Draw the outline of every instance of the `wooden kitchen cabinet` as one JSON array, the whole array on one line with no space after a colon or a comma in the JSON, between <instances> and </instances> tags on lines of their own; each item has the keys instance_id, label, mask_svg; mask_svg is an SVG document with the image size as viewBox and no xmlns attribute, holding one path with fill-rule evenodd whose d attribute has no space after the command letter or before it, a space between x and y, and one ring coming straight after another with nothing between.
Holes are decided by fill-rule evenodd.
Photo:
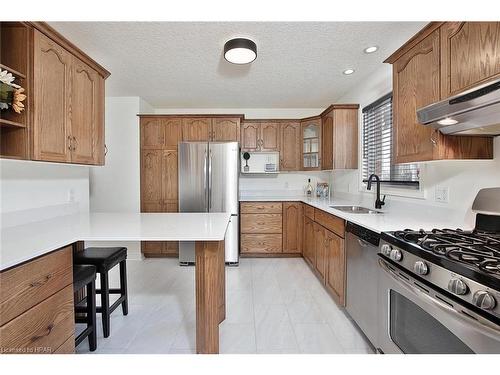
<instances>
[{"instance_id":1,"label":"wooden kitchen cabinet","mask_svg":"<svg viewBox=\"0 0 500 375\"><path fill-rule=\"evenodd\" d=\"M249 121L244 121L241 127L241 147L242 151L280 151L280 124L277 122L270 122L266 120L253 120Z\"/></svg>"},{"instance_id":2,"label":"wooden kitchen cabinet","mask_svg":"<svg viewBox=\"0 0 500 375\"><path fill-rule=\"evenodd\" d=\"M73 300L73 278L72 247L69 246L9 269L0 272L0 350L1 354L15 353L26 354L33 353L48 354L57 352L74 353L74 334L75 330Z\"/></svg>"},{"instance_id":3,"label":"wooden kitchen cabinet","mask_svg":"<svg viewBox=\"0 0 500 375\"><path fill-rule=\"evenodd\" d=\"M301 170L317 170L321 169L321 117L317 116L315 117L301 120L301 133L302 149L301 153L302 157L301 166Z\"/></svg>"},{"instance_id":4,"label":"wooden kitchen cabinet","mask_svg":"<svg viewBox=\"0 0 500 375\"><path fill-rule=\"evenodd\" d=\"M162 173L162 201L178 201L178 155L177 151L169 150L163 150L161 171Z\"/></svg>"},{"instance_id":5,"label":"wooden kitchen cabinet","mask_svg":"<svg viewBox=\"0 0 500 375\"><path fill-rule=\"evenodd\" d=\"M33 142L32 159L36 160L98 165L104 165L104 81L107 75L91 66L59 44L57 35L47 36L48 32L43 32L36 29L33 32L33 115L32 130Z\"/></svg>"},{"instance_id":6,"label":"wooden kitchen cabinet","mask_svg":"<svg viewBox=\"0 0 500 375\"><path fill-rule=\"evenodd\" d=\"M315 255L316 251L315 251L314 228L314 221L310 218L304 215L304 232L303 239L304 237L303 248L302 250L304 259L313 267L315 263Z\"/></svg>"},{"instance_id":7,"label":"wooden kitchen cabinet","mask_svg":"<svg viewBox=\"0 0 500 375\"><path fill-rule=\"evenodd\" d=\"M255 151L259 150L260 142L260 124L257 122L252 122L244 121L241 126L241 151Z\"/></svg>"},{"instance_id":8,"label":"wooden kitchen cabinet","mask_svg":"<svg viewBox=\"0 0 500 375\"><path fill-rule=\"evenodd\" d=\"M300 202L283 202L283 253L302 253L303 213L303 204Z\"/></svg>"},{"instance_id":9,"label":"wooden kitchen cabinet","mask_svg":"<svg viewBox=\"0 0 500 375\"><path fill-rule=\"evenodd\" d=\"M70 110L70 88L72 59L70 53L42 33L34 31L34 63L33 86L33 104L36 109L33 118L33 159L46 161L71 162L71 135L69 114Z\"/></svg>"},{"instance_id":10,"label":"wooden kitchen cabinet","mask_svg":"<svg viewBox=\"0 0 500 375\"><path fill-rule=\"evenodd\" d=\"M241 202L240 207L240 248L242 254L262 256L264 254L270 255L283 253L283 204L280 202Z\"/></svg>"},{"instance_id":11,"label":"wooden kitchen cabinet","mask_svg":"<svg viewBox=\"0 0 500 375\"><path fill-rule=\"evenodd\" d=\"M344 244L344 239L334 233L327 230L326 233L326 268L325 285L338 304L345 307L345 294L346 260Z\"/></svg>"},{"instance_id":12,"label":"wooden kitchen cabinet","mask_svg":"<svg viewBox=\"0 0 500 375\"><path fill-rule=\"evenodd\" d=\"M182 125L182 137L183 141L209 141L209 134L211 130L212 122L211 118L201 118L184 118Z\"/></svg>"},{"instance_id":13,"label":"wooden kitchen cabinet","mask_svg":"<svg viewBox=\"0 0 500 375\"><path fill-rule=\"evenodd\" d=\"M314 235L314 241L315 259L314 266L319 275L321 280L324 281L326 274L326 252L327 254L326 245L327 247L326 238L326 230L322 226L315 222L313 225Z\"/></svg>"},{"instance_id":14,"label":"wooden kitchen cabinet","mask_svg":"<svg viewBox=\"0 0 500 375\"><path fill-rule=\"evenodd\" d=\"M289 122L281 124L280 160L280 170L287 171L299 171L301 164L301 129L300 122Z\"/></svg>"},{"instance_id":15,"label":"wooden kitchen cabinet","mask_svg":"<svg viewBox=\"0 0 500 375\"><path fill-rule=\"evenodd\" d=\"M442 99L452 96L477 85L500 77L500 22L446 22L440 27L441 69L441 95Z\"/></svg>"},{"instance_id":16,"label":"wooden kitchen cabinet","mask_svg":"<svg viewBox=\"0 0 500 375\"><path fill-rule=\"evenodd\" d=\"M416 110L445 98L453 91L473 83L476 78L462 78L469 75L464 72L469 63L463 64L456 57L457 51L464 49L464 46L458 47L460 43L466 43L464 37L454 39L453 34L448 31L449 23L431 23L385 61L393 65L393 141L395 164L403 163L450 159L491 159L493 155L493 142L491 137L473 137L444 135L438 131L418 123ZM481 55L478 49L470 47L472 51L476 51L474 55L468 55L467 61L478 60L471 65L471 70L478 64L484 66L489 65L490 57ZM462 67L449 67L446 59L450 53L454 53L453 63ZM470 73L470 77L484 78L491 73L478 74ZM443 41L443 35L448 35L448 42ZM489 68L485 70L492 73L496 70ZM444 47L449 52L442 52Z\"/></svg>"},{"instance_id":17,"label":"wooden kitchen cabinet","mask_svg":"<svg viewBox=\"0 0 500 375\"><path fill-rule=\"evenodd\" d=\"M332 105L323 112L321 119L322 123L321 128L322 133L321 138L322 142L321 153L321 170L346 169L358 169L358 117L359 105L355 104L340 104L338 105Z\"/></svg>"},{"instance_id":18,"label":"wooden kitchen cabinet","mask_svg":"<svg viewBox=\"0 0 500 375\"><path fill-rule=\"evenodd\" d=\"M162 179L163 157L163 150L143 150L141 157L141 202L157 202L161 203L163 199L163 183Z\"/></svg>"},{"instance_id":19,"label":"wooden kitchen cabinet","mask_svg":"<svg viewBox=\"0 0 500 375\"><path fill-rule=\"evenodd\" d=\"M214 118L212 121L211 141L240 141L240 118Z\"/></svg>"}]
</instances>

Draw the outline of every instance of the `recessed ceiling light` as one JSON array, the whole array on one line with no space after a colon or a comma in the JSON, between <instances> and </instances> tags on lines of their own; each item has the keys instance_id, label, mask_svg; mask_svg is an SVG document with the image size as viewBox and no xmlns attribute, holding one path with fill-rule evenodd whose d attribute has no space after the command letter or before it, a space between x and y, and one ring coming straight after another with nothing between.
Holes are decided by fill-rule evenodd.
<instances>
[{"instance_id":1,"label":"recessed ceiling light","mask_svg":"<svg viewBox=\"0 0 500 375\"><path fill-rule=\"evenodd\" d=\"M458 121L452 118L447 117L447 118L442 119L436 122L440 125L454 125L458 123Z\"/></svg>"},{"instance_id":2,"label":"recessed ceiling light","mask_svg":"<svg viewBox=\"0 0 500 375\"><path fill-rule=\"evenodd\" d=\"M356 70L350 68L343 71L344 76L345 75L350 75L354 73L355 71Z\"/></svg>"},{"instance_id":3,"label":"recessed ceiling light","mask_svg":"<svg viewBox=\"0 0 500 375\"><path fill-rule=\"evenodd\" d=\"M229 40L225 43L224 48L224 58L229 62L235 64L246 64L250 63L256 59L257 55L257 47L255 43L251 40L244 38L237 38Z\"/></svg>"},{"instance_id":4,"label":"recessed ceiling light","mask_svg":"<svg viewBox=\"0 0 500 375\"><path fill-rule=\"evenodd\" d=\"M376 52L378 50L378 46L372 46L365 48L364 51L366 54L370 54Z\"/></svg>"}]
</instances>

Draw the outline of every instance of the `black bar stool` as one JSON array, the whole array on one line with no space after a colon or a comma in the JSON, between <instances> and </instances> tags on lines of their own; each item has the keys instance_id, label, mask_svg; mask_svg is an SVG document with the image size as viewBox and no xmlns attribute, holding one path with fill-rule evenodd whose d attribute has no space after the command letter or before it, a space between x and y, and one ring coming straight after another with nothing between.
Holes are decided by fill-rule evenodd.
<instances>
[{"instance_id":1,"label":"black bar stool","mask_svg":"<svg viewBox=\"0 0 500 375\"><path fill-rule=\"evenodd\" d=\"M74 254L74 264L91 264L97 267L97 271L100 276L100 280L101 288L96 290L96 293L101 295L101 307L97 307L97 312L102 314L103 334L105 338L110 336L110 315L121 303L123 315L128 315L128 309L127 282L126 269L127 247L91 247ZM120 277L120 288L109 288L109 279L108 272L119 263ZM110 306L109 294L120 294L120 297Z\"/></svg>"},{"instance_id":2,"label":"black bar stool","mask_svg":"<svg viewBox=\"0 0 500 375\"><path fill-rule=\"evenodd\" d=\"M97 337L96 333L97 329L96 324L96 290L95 286L96 272L96 267L93 265L73 265L73 288L75 293L86 287L86 298L75 305L75 323L86 323L88 327L75 338L75 346L78 346L84 339L88 337L90 351L95 351L97 346ZM80 305L85 301L85 306ZM80 316L85 313L84 317Z\"/></svg>"}]
</instances>

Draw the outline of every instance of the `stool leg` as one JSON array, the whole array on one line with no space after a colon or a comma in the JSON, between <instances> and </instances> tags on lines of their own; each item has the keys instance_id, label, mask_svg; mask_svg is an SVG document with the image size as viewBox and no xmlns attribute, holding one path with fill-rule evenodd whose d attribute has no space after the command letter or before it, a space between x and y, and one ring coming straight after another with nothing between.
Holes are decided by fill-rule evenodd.
<instances>
[{"instance_id":1,"label":"stool leg","mask_svg":"<svg viewBox=\"0 0 500 375\"><path fill-rule=\"evenodd\" d=\"M122 305L123 316L128 314L128 302L127 283L126 264L126 260L122 260L119 265L120 267L120 284L121 296L124 296L125 298L121 305Z\"/></svg>"},{"instance_id":2,"label":"stool leg","mask_svg":"<svg viewBox=\"0 0 500 375\"><path fill-rule=\"evenodd\" d=\"M109 281L107 272L100 272L101 290L101 306L103 330L103 335L106 339L110 334L110 313L109 306L110 308L109 299Z\"/></svg>"},{"instance_id":3,"label":"stool leg","mask_svg":"<svg viewBox=\"0 0 500 375\"><path fill-rule=\"evenodd\" d=\"M87 285L87 294L86 298L87 306L87 327L92 327L92 331L88 337L89 343L89 347L90 351L95 351L97 346L97 337L96 314L96 294L95 281L93 281Z\"/></svg>"}]
</instances>

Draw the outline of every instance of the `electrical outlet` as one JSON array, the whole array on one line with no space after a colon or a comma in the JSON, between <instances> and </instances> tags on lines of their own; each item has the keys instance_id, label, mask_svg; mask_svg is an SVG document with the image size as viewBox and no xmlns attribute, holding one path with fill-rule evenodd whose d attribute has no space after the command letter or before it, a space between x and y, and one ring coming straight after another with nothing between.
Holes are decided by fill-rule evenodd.
<instances>
[{"instance_id":1,"label":"electrical outlet","mask_svg":"<svg viewBox=\"0 0 500 375\"><path fill-rule=\"evenodd\" d=\"M447 187L437 186L435 190L435 201L437 202L444 203L448 203L449 201L449 187Z\"/></svg>"}]
</instances>

